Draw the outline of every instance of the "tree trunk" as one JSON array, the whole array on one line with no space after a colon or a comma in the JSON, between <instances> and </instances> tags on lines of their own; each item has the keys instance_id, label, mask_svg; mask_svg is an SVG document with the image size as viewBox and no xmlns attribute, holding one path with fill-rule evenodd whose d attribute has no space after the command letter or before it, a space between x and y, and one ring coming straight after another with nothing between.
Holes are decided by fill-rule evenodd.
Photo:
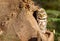
<instances>
[{"instance_id":1,"label":"tree trunk","mask_svg":"<svg viewBox=\"0 0 60 41\"><path fill-rule=\"evenodd\" d=\"M31 0L0 0L0 27L1 31L0 32L2 31L2 33L4 34L0 35L0 40L3 41L37 41L38 35L37 31L38 29L39 31L38 27L39 28L35 19L33 15L34 11L36 11L39 7L34 5L34 2ZM29 40L32 39L33 38L33 40ZM36 30L36 29L37 29L37 30Z\"/></svg>"}]
</instances>

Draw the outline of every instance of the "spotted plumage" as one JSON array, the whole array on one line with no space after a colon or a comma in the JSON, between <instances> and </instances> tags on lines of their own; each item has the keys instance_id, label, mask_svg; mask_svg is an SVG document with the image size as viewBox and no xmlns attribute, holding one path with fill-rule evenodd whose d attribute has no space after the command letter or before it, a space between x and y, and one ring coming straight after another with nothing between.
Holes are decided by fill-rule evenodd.
<instances>
[{"instance_id":1,"label":"spotted plumage","mask_svg":"<svg viewBox=\"0 0 60 41\"><path fill-rule=\"evenodd\" d=\"M47 16L46 11L42 8L41 8L37 10L37 21L40 28L43 33L45 33L46 29L47 21Z\"/></svg>"}]
</instances>

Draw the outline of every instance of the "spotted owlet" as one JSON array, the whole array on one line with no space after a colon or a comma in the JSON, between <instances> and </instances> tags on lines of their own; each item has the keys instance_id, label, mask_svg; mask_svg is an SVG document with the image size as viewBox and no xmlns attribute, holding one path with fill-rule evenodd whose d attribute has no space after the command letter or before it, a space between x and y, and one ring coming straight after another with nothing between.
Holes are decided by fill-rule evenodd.
<instances>
[{"instance_id":1,"label":"spotted owlet","mask_svg":"<svg viewBox=\"0 0 60 41\"><path fill-rule=\"evenodd\" d=\"M47 16L46 11L42 8L41 8L37 10L37 21L40 28L41 32L45 33L46 29L47 21Z\"/></svg>"}]
</instances>

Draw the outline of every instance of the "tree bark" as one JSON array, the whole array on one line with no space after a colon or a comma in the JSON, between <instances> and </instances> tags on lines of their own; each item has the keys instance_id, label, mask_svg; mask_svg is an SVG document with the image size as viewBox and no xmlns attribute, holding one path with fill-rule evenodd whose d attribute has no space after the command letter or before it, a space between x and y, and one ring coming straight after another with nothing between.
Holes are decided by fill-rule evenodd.
<instances>
[{"instance_id":1,"label":"tree bark","mask_svg":"<svg viewBox=\"0 0 60 41\"><path fill-rule=\"evenodd\" d=\"M2 32L2 35L0 35L0 40L3 41L27 41L32 38L38 38L38 29L39 31L38 27L39 28L35 19L33 15L34 11L36 11L39 7L34 5L34 2L31 0L0 0L0 28ZM37 29L37 30L36 31L36 29ZM39 41L40 41L40 40L39 39Z\"/></svg>"}]
</instances>

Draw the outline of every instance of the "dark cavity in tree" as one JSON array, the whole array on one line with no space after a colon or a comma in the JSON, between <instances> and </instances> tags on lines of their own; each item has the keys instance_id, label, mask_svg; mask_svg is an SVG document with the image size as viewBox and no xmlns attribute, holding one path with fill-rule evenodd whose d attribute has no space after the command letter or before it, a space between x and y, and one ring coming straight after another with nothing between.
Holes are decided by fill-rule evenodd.
<instances>
[{"instance_id":1,"label":"dark cavity in tree","mask_svg":"<svg viewBox=\"0 0 60 41\"><path fill-rule=\"evenodd\" d=\"M28 40L29 41L37 41L37 37L35 37Z\"/></svg>"},{"instance_id":2,"label":"dark cavity in tree","mask_svg":"<svg viewBox=\"0 0 60 41\"><path fill-rule=\"evenodd\" d=\"M37 11L34 11L33 14L34 17L37 21Z\"/></svg>"}]
</instances>

